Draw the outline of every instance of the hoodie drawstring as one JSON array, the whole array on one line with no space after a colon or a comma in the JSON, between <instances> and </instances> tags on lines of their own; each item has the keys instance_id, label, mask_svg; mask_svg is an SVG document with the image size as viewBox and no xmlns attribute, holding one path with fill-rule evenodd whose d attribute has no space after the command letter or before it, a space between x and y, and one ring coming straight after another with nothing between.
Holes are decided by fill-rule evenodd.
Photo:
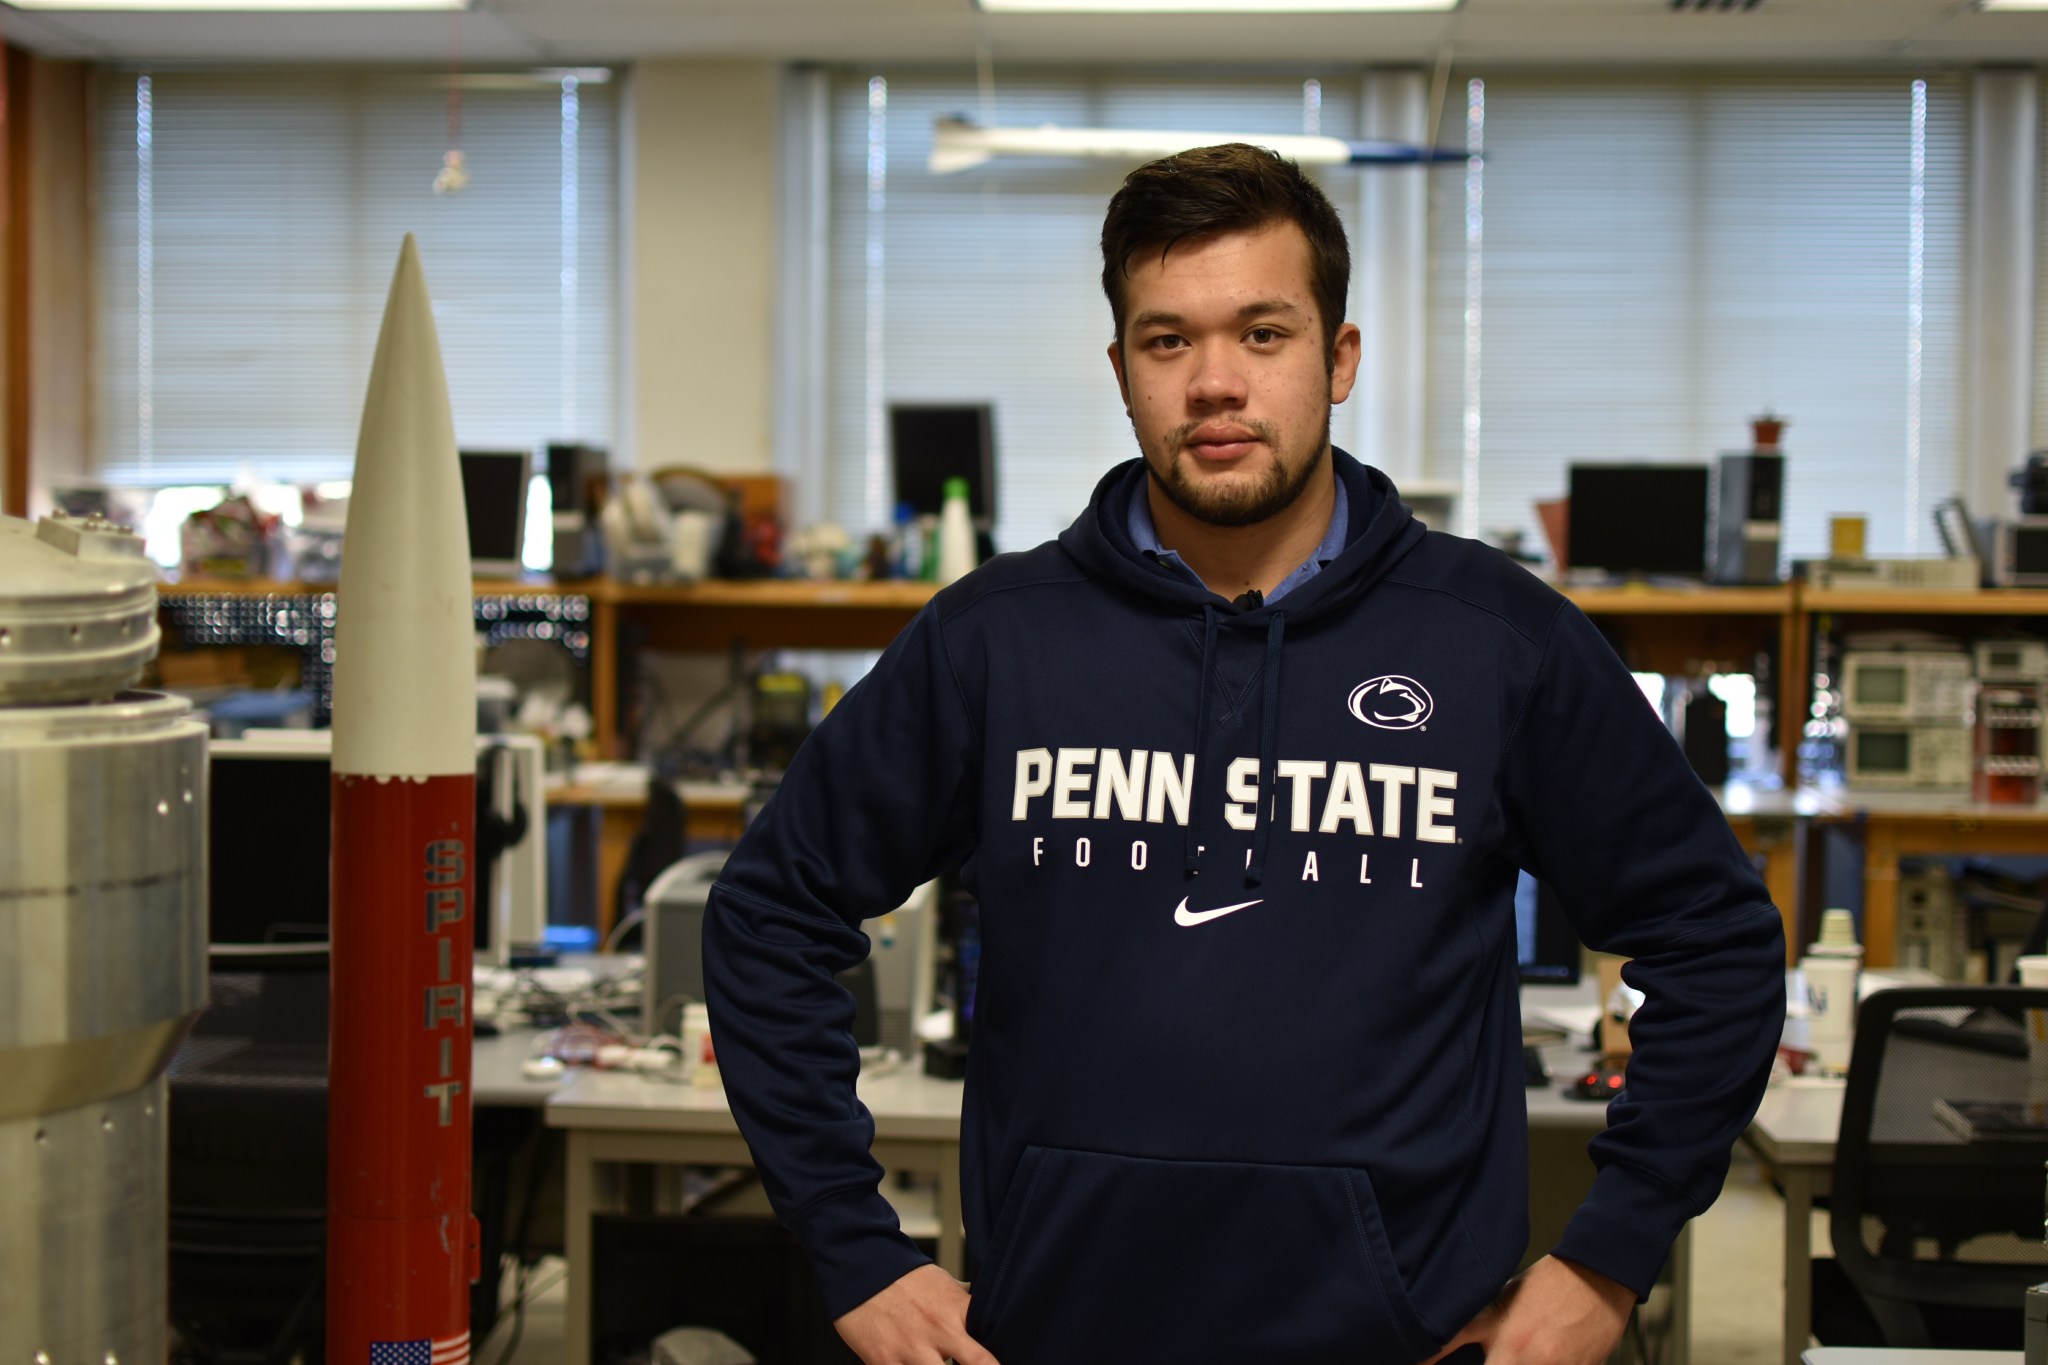
<instances>
[{"instance_id":1,"label":"hoodie drawstring","mask_svg":"<svg viewBox=\"0 0 2048 1365\"><path fill-rule=\"evenodd\" d=\"M1206 602L1203 606L1204 626L1197 699L1197 722L1194 740L1194 765L1198 765L1206 736L1210 698L1210 679L1217 636L1218 618L1214 605ZM1199 856L1195 839L1194 822L1191 818L1184 830L1184 874L1196 874ZM1189 784L1191 794L1196 789L1192 771Z\"/></svg>"},{"instance_id":2,"label":"hoodie drawstring","mask_svg":"<svg viewBox=\"0 0 2048 1365\"><path fill-rule=\"evenodd\" d=\"M1261 707L1261 735L1258 772L1260 801L1252 852L1246 875L1247 884L1254 886L1261 884L1277 798L1277 753L1281 661L1284 638L1285 612L1275 611L1269 619Z\"/></svg>"}]
</instances>

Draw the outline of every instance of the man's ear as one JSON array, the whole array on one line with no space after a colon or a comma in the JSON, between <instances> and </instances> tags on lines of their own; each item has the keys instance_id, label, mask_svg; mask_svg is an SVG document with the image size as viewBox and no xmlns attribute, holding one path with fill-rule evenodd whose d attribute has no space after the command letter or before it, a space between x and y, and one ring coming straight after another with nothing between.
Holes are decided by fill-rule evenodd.
<instances>
[{"instance_id":1,"label":"man's ear","mask_svg":"<svg viewBox=\"0 0 2048 1365\"><path fill-rule=\"evenodd\" d=\"M1336 335L1331 373L1331 403L1338 404L1344 402L1352 389L1361 360L1362 342L1361 332L1357 325L1347 322L1340 325Z\"/></svg>"},{"instance_id":2,"label":"man's ear","mask_svg":"<svg viewBox=\"0 0 2048 1365\"><path fill-rule=\"evenodd\" d=\"M1120 336L1112 340L1106 351L1115 375L1127 416L1131 413L1131 400L1122 347L1122 340Z\"/></svg>"}]
</instances>

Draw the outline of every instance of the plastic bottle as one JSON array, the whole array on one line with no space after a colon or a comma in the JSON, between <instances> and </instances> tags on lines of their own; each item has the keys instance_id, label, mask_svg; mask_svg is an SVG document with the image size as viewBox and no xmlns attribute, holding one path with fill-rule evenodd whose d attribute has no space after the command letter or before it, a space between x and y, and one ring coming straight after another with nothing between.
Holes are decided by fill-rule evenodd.
<instances>
[{"instance_id":1,"label":"plastic bottle","mask_svg":"<svg viewBox=\"0 0 2048 1365\"><path fill-rule=\"evenodd\" d=\"M1811 1044L1815 1060L1825 1074L1846 1074L1852 1052L1859 972L1864 948L1856 941L1853 917L1847 909L1827 909L1823 914L1820 936L1809 948L1800 965L1811 1007Z\"/></svg>"},{"instance_id":2,"label":"plastic bottle","mask_svg":"<svg viewBox=\"0 0 2048 1365\"><path fill-rule=\"evenodd\" d=\"M685 1070L694 1086L714 1089L722 1084L711 1036L707 1006L699 1002L685 1005L682 1029L682 1051Z\"/></svg>"},{"instance_id":3,"label":"plastic bottle","mask_svg":"<svg viewBox=\"0 0 2048 1365\"><path fill-rule=\"evenodd\" d=\"M956 581L972 570L976 563L975 533L970 512L967 479L955 477L946 480L939 526L937 581L942 585Z\"/></svg>"},{"instance_id":4,"label":"plastic bottle","mask_svg":"<svg viewBox=\"0 0 2048 1365\"><path fill-rule=\"evenodd\" d=\"M893 536L896 559L895 576L907 580L916 581L924 576L924 541L918 530L914 509L909 502L899 502L895 508Z\"/></svg>"}]
</instances>

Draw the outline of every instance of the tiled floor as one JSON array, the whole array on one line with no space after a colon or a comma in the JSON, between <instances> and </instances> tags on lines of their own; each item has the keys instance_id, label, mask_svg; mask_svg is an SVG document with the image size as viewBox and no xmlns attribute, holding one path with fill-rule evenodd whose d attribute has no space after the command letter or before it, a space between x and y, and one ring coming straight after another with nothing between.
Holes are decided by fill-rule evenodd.
<instances>
[{"instance_id":1,"label":"tiled floor","mask_svg":"<svg viewBox=\"0 0 2048 1365\"><path fill-rule=\"evenodd\" d=\"M518 1324L518 1342L509 1360L501 1360L513 1336L515 1325L512 1313L502 1314L492 1334L472 1354L473 1365L558 1365L563 1358L566 1263L553 1257L544 1259L529 1277L529 1294L523 1324ZM508 1275L502 1302L513 1302L513 1281Z\"/></svg>"},{"instance_id":2,"label":"tiled floor","mask_svg":"<svg viewBox=\"0 0 2048 1365\"><path fill-rule=\"evenodd\" d=\"M1778 1360L1780 1323L1783 1310L1783 1236L1782 1203L1755 1162L1739 1149L1721 1197L1694 1227L1693 1321L1691 1358L1695 1365L1737 1365ZM1824 1229L1815 1229L1816 1249L1828 1246Z\"/></svg>"},{"instance_id":3,"label":"tiled floor","mask_svg":"<svg viewBox=\"0 0 2048 1365\"><path fill-rule=\"evenodd\" d=\"M1778 1359L1778 1326L1782 1308L1782 1230L1780 1201L1754 1162L1739 1152L1722 1197L1696 1225L1692 1349L1693 1365L1745 1365ZM548 1260L529 1283L540 1291L529 1306L516 1351L508 1361L499 1360L510 1337L511 1321L506 1318L475 1355L476 1365L558 1365L562 1357L564 1303L560 1261ZM1815 1246L1825 1247L1825 1229L1815 1228Z\"/></svg>"}]
</instances>

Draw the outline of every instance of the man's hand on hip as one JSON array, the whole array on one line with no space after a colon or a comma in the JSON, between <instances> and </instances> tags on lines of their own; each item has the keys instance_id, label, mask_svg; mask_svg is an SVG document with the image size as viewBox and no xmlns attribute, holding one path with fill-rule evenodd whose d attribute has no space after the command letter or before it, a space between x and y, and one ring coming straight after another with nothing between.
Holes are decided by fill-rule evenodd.
<instances>
[{"instance_id":1,"label":"man's hand on hip","mask_svg":"<svg viewBox=\"0 0 2048 1365\"><path fill-rule=\"evenodd\" d=\"M1509 1283L1496 1300L1423 1365L1433 1365L1467 1344L1479 1343L1488 1365L1599 1365L1618 1344L1635 1301L1634 1291L1602 1275L1568 1261L1547 1255Z\"/></svg>"},{"instance_id":2,"label":"man's hand on hip","mask_svg":"<svg viewBox=\"0 0 2048 1365\"><path fill-rule=\"evenodd\" d=\"M927 1264L906 1274L835 1321L835 1329L866 1365L938 1365L947 1359L961 1365L999 1365L994 1356L970 1338L964 1326L970 1297L966 1287L938 1266Z\"/></svg>"}]
</instances>

